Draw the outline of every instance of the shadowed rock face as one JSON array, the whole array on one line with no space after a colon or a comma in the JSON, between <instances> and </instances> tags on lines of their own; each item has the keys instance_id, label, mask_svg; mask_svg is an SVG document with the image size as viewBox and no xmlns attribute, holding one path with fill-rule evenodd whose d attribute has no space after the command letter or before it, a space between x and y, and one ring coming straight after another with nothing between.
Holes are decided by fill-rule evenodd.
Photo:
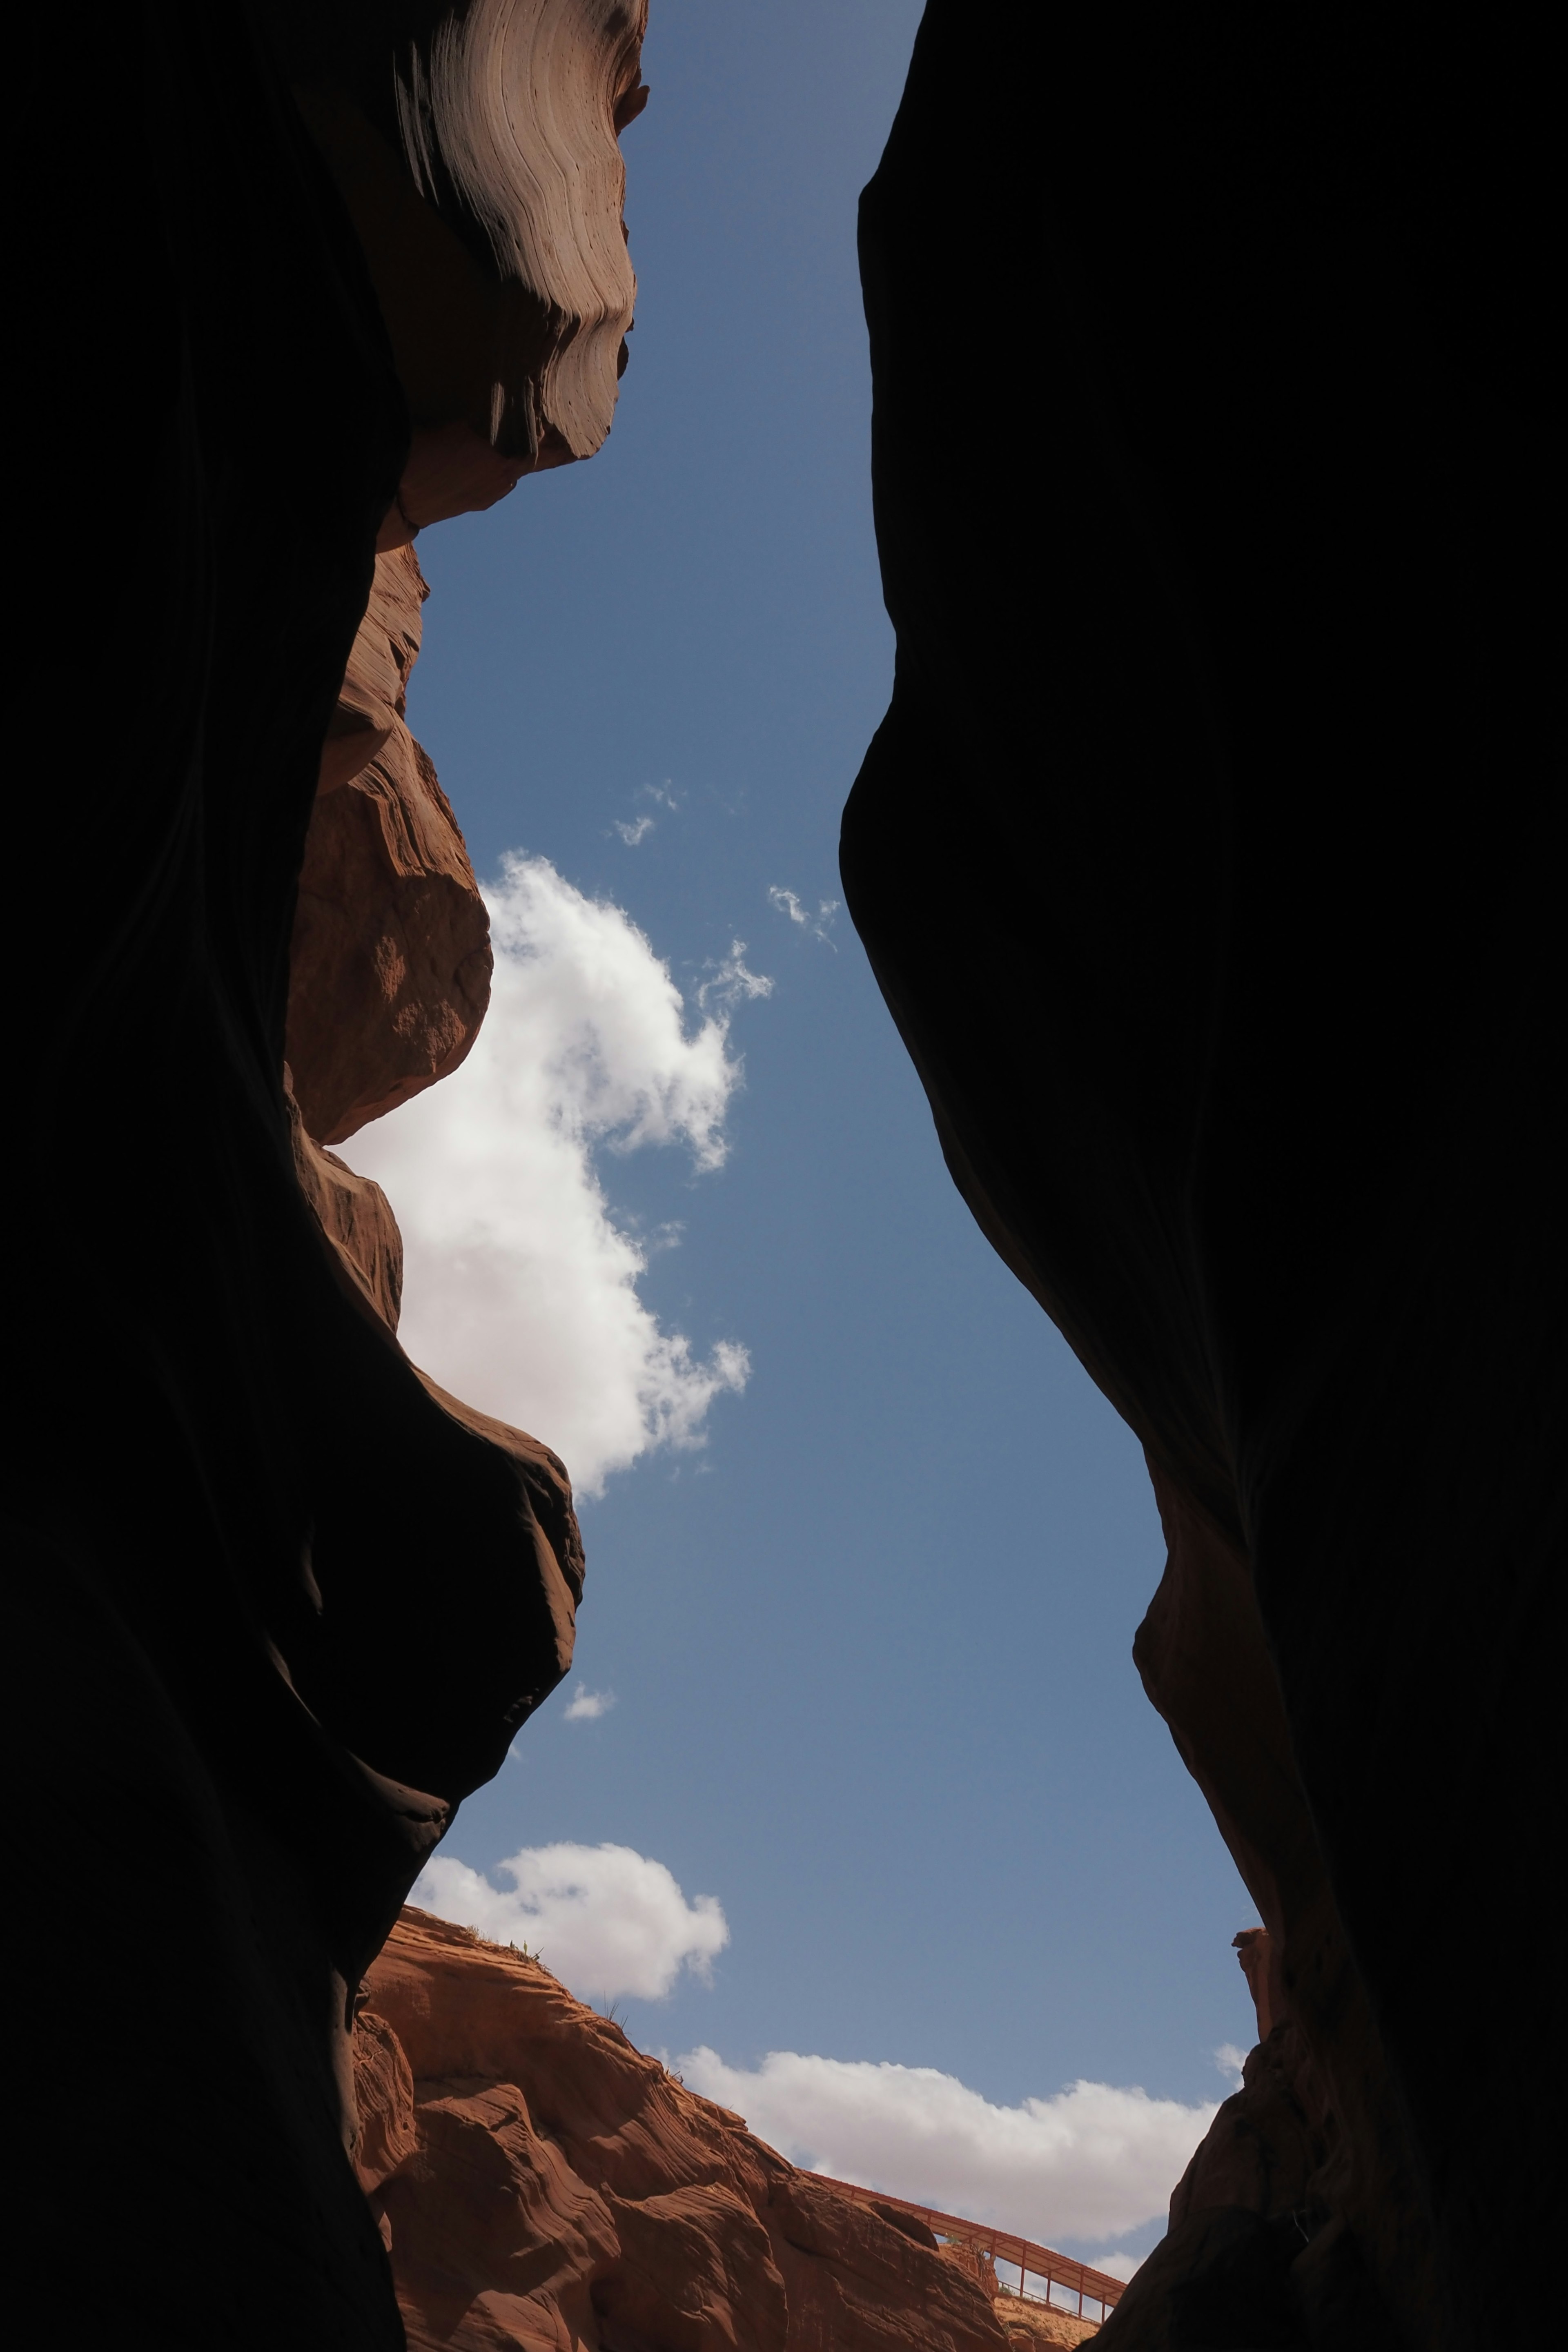
<instances>
[{"instance_id":1,"label":"shadowed rock face","mask_svg":"<svg viewBox=\"0 0 1568 2352\"><path fill-rule=\"evenodd\" d=\"M484 1009L486 931L458 832L400 715L422 593L408 525L492 501L531 465L602 440L631 283L621 227L614 108L634 84L639 14L534 12L549 116L520 137L574 185L560 277L542 264L555 213L517 228L542 328L525 364L501 352L471 424L468 381L413 381L431 316L398 289L437 287L413 215L357 215L289 91L299 72L280 12L152 0L110 23L38 19L19 106L19 341L36 358L38 461L18 467L12 512L34 561L16 673L56 743L48 782L16 807L17 875L67 877L51 899L28 885L5 931L11 1003L28 1003L29 1139L16 1156L15 1355L25 1369L5 1433L21 1873L66 1936L59 1954L31 1953L26 2014L77 2021L61 2035L28 2032L23 2074L33 2321L68 2290L124 2333L174 2346L395 2347L404 2338L384 2248L355 2179L351 1998L432 1844L567 1666L583 1561L564 1471L546 1447L438 1393L395 1342L401 1252L386 1202L323 1147L459 1060ZM127 2147L85 2232L66 2184L80 2176L80 2118L101 2108L106 2074ZM400 15L328 2L308 12L320 42L410 56ZM472 164L463 203L489 202L487 286L501 310L507 174ZM473 275L472 221L438 204L436 226ZM113 1928L115 1961L74 1925L84 1899ZM582 240L616 261L590 301ZM462 19L469 68L489 16ZM433 63L432 121L451 115ZM498 31L501 83L521 68ZM284 1083L287 1026L300 1095Z\"/></svg>"},{"instance_id":2,"label":"shadowed rock face","mask_svg":"<svg viewBox=\"0 0 1568 2352\"><path fill-rule=\"evenodd\" d=\"M1001 2352L1006 2340L986 2289L910 2217L871 2211L794 2168L747 2131L741 2118L690 2093L534 1962L416 1911L405 1911L369 1974L353 2042L363 2128L359 2171L389 2246L410 2346L465 2352Z\"/></svg>"},{"instance_id":3,"label":"shadowed rock face","mask_svg":"<svg viewBox=\"0 0 1568 2352\"><path fill-rule=\"evenodd\" d=\"M1557 1782L1546 1730L1560 1710L1545 1598L1563 1533L1563 1270L1547 1073L1562 1060L1540 750L1547 739L1534 512L1548 451L1539 313L1542 127L1528 118L1542 67L1509 42L1434 32L1412 47L1394 15L1121 6L1048 16L1005 8L977 44L969 12L931 0L888 152L862 203L861 247L874 374L873 473L885 588L899 642L896 693L845 813L847 898L930 1097L947 1163L979 1222L1145 1444L1170 1553L1134 1656L1258 1904L1339 2158L1322 2241L1348 2244L1384 2327L1425 2347L1510 2342L1546 2319L1553 2108L1468 1872L1531 1882L1532 1790ZM1279 2285L1293 2255L1241 2208L1193 2250L1194 2308L1161 2342L1350 2341ZM998 127L994 58L1028 56L1028 110ZM960 299L973 362L954 374L944 337ZM1132 2336L1131 2295L1104 2331Z\"/></svg>"}]
</instances>

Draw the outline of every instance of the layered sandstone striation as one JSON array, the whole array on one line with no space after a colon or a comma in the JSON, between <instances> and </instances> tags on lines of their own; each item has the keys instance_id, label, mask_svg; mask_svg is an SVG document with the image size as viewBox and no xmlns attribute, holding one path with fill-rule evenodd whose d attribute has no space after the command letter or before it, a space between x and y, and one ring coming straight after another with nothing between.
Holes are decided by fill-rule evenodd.
<instances>
[{"instance_id":1,"label":"layered sandstone striation","mask_svg":"<svg viewBox=\"0 0 1568 2352\"><path fill-rule=\"evenodd\" d=\"M343 197L367 259L418 432L447 438L429 444L500 496L519 473L593 456L610 430L637 289L623 226L625 172L617 136L647 103L639 72L647 0L416 0L393 35L391 19L368 38L353 12L289 0L265 0L299 106ZM425 482L415 469L415 522L437 519L417 502Z\"/></svg>"},{"instance_id":2,"label":"layered sandstone striation","mask_svg":"<svg viewBox=\"0 0 1568 2352\"><path fill-rule=\"evenodd\" d=\"M531 1958L416 1911L405 1911L367 1977L353 2040L360 2127L355 2161L388 2246L412 2352L1000 2352L1007 2338L993 2311L992 2292L910 2216L858 2204L784 2161L727 2111L692 2094Z\"/></svg>"}]
</instances>

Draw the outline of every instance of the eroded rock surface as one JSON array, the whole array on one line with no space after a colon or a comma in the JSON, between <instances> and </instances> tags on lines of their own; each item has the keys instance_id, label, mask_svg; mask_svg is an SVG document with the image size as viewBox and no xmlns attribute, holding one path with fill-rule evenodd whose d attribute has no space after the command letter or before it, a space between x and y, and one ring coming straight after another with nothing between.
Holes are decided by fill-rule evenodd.
<instances>
[{"instance_id":1,"label":"eroded rock surface","mask_svg":"<svg viewBox=\"0 0 1568 2352\"><path fill-rule=\"evenodd\" d=\"M621 226L626 177L617 136L646 102L639 63L647 0L417 0L395 20L309 5L309 0L264 0L267 14L303 115L342 194L367 258L418 428L463 427L512 473L592 456L609 432L637 286Z\"/></svg>"},{"instance_id":2,"label":"eroded rock surface","mask_svg":"<svg viewBox=\"0 0 1568 2352\"><path fill-rule=\"evenodd\" d=\"M386 2235L411 2347L458 2352L999 2352L1007 2340L993 2314L990 2291L907 2217L858 2205L793 2167L748 2132L741 2118L689 2092L533 1961L416 1911L405 1911L367 1978L354 2037L362 2179Z\"/></svg>"},{"instance_id":3,"label":"eroded rock surface","mask_svg":"<svg viewBox=\"0 0 1568 2352\"><path fill-rule=\"evenodd\" d=\"M292 938L287 1050L296 1097L309 1133L321 1144L336 1143L453 1071L468 1054L488 1006L492 966L488 919L456 819L430 761L405 723L405 688L419 647L425 585L412 548L378 554L371 599L354 643L322 758L321 779L308 833Z\"/></svg>"}]
</instances>

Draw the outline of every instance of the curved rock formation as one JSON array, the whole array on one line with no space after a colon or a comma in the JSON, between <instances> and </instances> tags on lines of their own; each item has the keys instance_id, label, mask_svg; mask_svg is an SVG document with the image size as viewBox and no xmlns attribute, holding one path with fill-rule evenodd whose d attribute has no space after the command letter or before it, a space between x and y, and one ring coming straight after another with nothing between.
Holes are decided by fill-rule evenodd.
<instances>
[{"instance_id":1,"label":"curved rock formation","mask_svg":"<svg viewBox=\"0 0 1568 2352\"><path fill-rule=\"evenodd\" d=\"M52 1918L113 1918L113 1969L88 1933L32 1951L23 2084L32 2333L56 2326L61 2285L122 2332L168 2345L391 2352L404 2340L384 2250L354 2176L351 1997L432 1845L566 1667L582 1559L563 1472L545 1448L439 1395L396 1347L399 1248L384 1202L318 1144L451 1067L483 1009L483 928L458 835L397 709L417 629L417 568L395 550L424 520L490 502L527 470L603 439L629 294L614 138L635 86L638 11L532 12L549 53L537 163L573 180L569 251L552 278L542 263L559 211L519 218L518 257L496 259L496 229L517 180L468 161L461 200L426 202L396 152L342 194L291 96L290 8L147 0L124 17L37 21L20 100L19 337L38 362L41 462L20 467L12 506L37 559L17 674L53 721L50 783L16 809L17 872L34 877L5 931L13 1003L29 1003L33 1140L15 1155L16 1357L26 1369L6 1425L6 1529L20 1683L7 1716L25 1804L18 1866ZM385 94L409 34L403 13L315 0L299 22ZM80 2117L101 2109L106 2068L129 2147L80 2221ZM495 72L517 74L515 10L493 12ZM110 532L133 593L92 602ZM298 880L308 864L299 985L288 1000ZM287 1014L306 1120L284 1086ZM42 880L68 874L68 927Z\"/></svg>"},{"instance_id":2,"label":"curved rock formation","mask_svg":"<svg viewBox=\"0 0 1568 2352\"><path fill-rule=\"evenodd\" d=\"M1323 2346L1330 2352L1380 2352L1401 2335L1366 2267L1364 2239L1345 2218L1357 2203L1356 2157L1337 2103L1285 1996L1279 1955L1267 1930L1250 1930L1236 1938L1258 2009L1259 2041L1245 2063L1242 2088L1224 2103L1172 2197L1167 2235L1139 2270L1118 2306L1113 2343L1147 2351L1243 2334L1258 2346Z\"/></svg>"},{"instance_id":3,"label":"curved rock formation","mask_svg":"<svg viewBox=\"0 0 1568 2352\"><path fill-rule=\"evenodd\" d=\"M389 2246L412 2351L687 2352L1000 2352L1007 2339L992 2310L992 2293L910 2217L851 2201L754 2139L739 2117L692 2094L530 1958L416 1911L405 1911L367 1978L353 2041L361 2130L359 2171Z\"/></svg>"},{"instance_id":4,"label":"curved rock formation","mask_svg":"<svg viewBox=\"0 0 1568 2352\"><path fill-rule=\"evenodd\" d=\"M417 428L461 427L517 473L593 455L609 432L636 289L622 226L625 175L616 135L647 102L638 76L647 0L421 0L399 12L317 7L311 0L266 0L266 10L300 106L345 200L368 260Z\"/></svg>"},{"instance_id":5,"label":"curved rock formation","mask_svg":"<svg viewBox=\"0 0 1568 2352\"><path fill-rule=\"evenodd\" d=\"M1563 1538L1564 1284L1548 1073L1563 1059L1541 752L1549 737L1534 514L1552 446L1539 308L1547 132L1528 112L1546 66L1521 36L1429 28L1414 46L1396 13L1127 5L1046 17L1016 5L989 19L931 0L894 132L862 206L878 537L899 654L894 698L845 812L846 898L929 1095L947 1163L979 1223L1145 1444L1171 1555L1134 1654L1265 1919L1339 2151L1326 2232L1351 2242L1379 2341L1458 2348L1550 2333L1553 2105L1479 1904L1456 1897L1467 1864L1531 1884L1535 1834L1523 1792L1556 1783L1545 1730L1560 1708L1547 1601ZM1269 2341L1246 2333L1258 2215L1207 2243L1202 2343ZM997 116L996 57L1028 58L1027 119ZM964 367L936 365L938 293L968 338ZM1108 2347L1134 2326L1131 2296L1106 2325ZM954 442L953 384L979 420Z\"/></svg>"},{"instance_id":6,"label":"curved rock formation","mask_svg":"<svg viewBox=\"0 0 1568 2352\"><path fill-rule=\"evenodd\" d=\"M286 1047L296 1097L309 1134L326 1145L339 1142L458 1066L470 1047L488 1005L492 965L488 920L460 832L431 763L405 724L405 688L420 645L422 604L427 593L411 547L378 554L369 605L355 639L323 751L321 782L306 842L292 936Z\"/></svg>"}]
</instances>

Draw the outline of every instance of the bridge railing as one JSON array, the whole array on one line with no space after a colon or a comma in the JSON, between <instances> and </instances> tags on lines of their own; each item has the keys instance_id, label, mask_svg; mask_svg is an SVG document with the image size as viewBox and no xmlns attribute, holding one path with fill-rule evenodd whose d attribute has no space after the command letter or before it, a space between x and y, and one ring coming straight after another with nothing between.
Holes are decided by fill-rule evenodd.
<instances>
[{"instance_id":1,"label":"bridge railing","mask_svg":"<svg viewBox=\"0 0 1568 2352\"><path fill-rule=\"evenodd\" d=\"M826 2185L855 2200L872 2207L888 2206L919 2219L936 2234L989 2254L996 2261L1019 2267L1018 2293L1029 2301L1048 2301L1048 2287L1058 2286L1077 2298L1079 2316L1085 2316L1085 2300L1099 2304L1100 2321L1121 2298L1126 2284L1081 2262L1012 2233L850 2183L817 2175ZM1047 2282L1047 2297L1030 2294L1024 2282L1028 2275Z\"/></svg>"}]
</instances>

